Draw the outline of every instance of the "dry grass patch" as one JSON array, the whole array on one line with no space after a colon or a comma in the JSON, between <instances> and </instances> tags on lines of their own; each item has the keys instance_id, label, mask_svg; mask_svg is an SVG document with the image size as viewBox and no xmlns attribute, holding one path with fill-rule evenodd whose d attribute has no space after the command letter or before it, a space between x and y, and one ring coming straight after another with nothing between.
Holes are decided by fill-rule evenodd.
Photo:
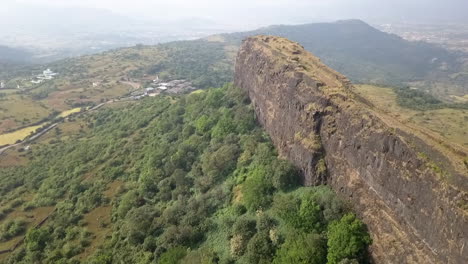
<instances>
[{"instance_id":1,"label":"dry grass patch","mask_svg":"<svg viewBox=\"0 0 468 264\"><path fill-rule=\"evenodd\" d=\"M81 108L75 108L65 111L58 115L58 117L60 117L64 118L76 113L79 113L81 110Z\"/></svg>"},{"instance_id":2,"label":"dry grass patch","mask_svg":"<svg viewBox=\"0 0 468 264\"><path fill-rule=\"evenodd\" d=\"M14 167L19 166L23 166L27 164L29 160L26 156L25 158L24 152L19 152L18 149L23 147L16 147L16 148L8 150L1 156L0 157L0 168Z\"/></svg>"},{"instance_id":3,"label":"dry grass patch","mask_svg":"<svg viewBox=\"0 0 468 264\"><path fill-rule=\"evenodd\" d=\"M111 234L111 220L112 206L102 206L92 210L84 216L84 222L85 220L87 230L92 234L92 238L91 242L89 246L85 248L83 252L76 257L79 259L85 259L91 255L105 241L107 236ZM121 186L123 186L124 182L119 180L117 180L108 184L108 189L102 193L108 198L111 199L119 192Z\"/></svg>"},{"instance_id":4,"label":"dry grass patch","mask_svg":"<svg viewBox=\"0 0 468 264\"><path fill-rule=\"evenodd\" d=\"M12 95L4 98L0 99L0 132L16 129L17 127L26 125L37 122L43 119L49 115L52 111L43 104L37 101L35 101L27 96L19 95Z\"/></svg>"},{"instance_id":5,"label":"dry grass patch","mask_svg":"<svg viewBox=\"0 0 468 264\"><path fill-rule=\"evenodd\" d=\"M55 207L41 207L28 211L23 211L19 208L17 208L12 212L5 217L0 223L1 225L7 221L13 220L24 219L27 223L27 229L25 233L31 228L35 226L48 216L54 211ZM0 250L5 250L10 248L23 238L25 234L17 236L9 240L2 243L0 241Z\"/></svg>"},{"instance_id":6,"label":"dry grass patch","mask_svg":"<svg viewBox=\"0 0 468 264\"><path fill-rule=\"evenodd\" d=\"M23 140L30 135L36 131L37 129L42 127L44 125L36 125L38 126L33 126L24 128L13 132L0 135L0 146L13 144L17 142L19 140Z\"/></svg>"},{"instance_id":7,"label":"dry grass patch","mask_svg":"<svg viewBox=\"0 0 468 264\"><path fill-rule=\"evenodd\" d=\"M92 233L92 238L91 242L89 246L85 248L83 252L76 257L79 259L85 259L91 255L100 245L102 245L106 238L111 232L111 226L110 228L111 220L111 216L112 206L102 206L95 209L88 213L84 217L84 222L85 220L87 230Z\"/></svg>"},{"instance_id":8,"label":"dry grass patch","mask_svg":"<svg viewBox=\"0 0 468 264\"><path fill-rule=\"evenodd\" d=\"M396 101L397 97L392 88L369 85L355 85L357 93L372 102L379 110L403 123L416 125L416 126L428 129L445 138L449 141L464 146L468 146L468 110L446 108L442 109L421 111L404 108L398 105Z\"/></svg>"},{"instance_id":9,"label":"dry grass patch","mask_svg":"<svg viewBox=\"0 0 468 264\"><path fill-rule=\"evenodd\" d=\"M108 198L112 198L116 196L115 195L119 192L120 188L120 187L124 185L124 182L119 180L117 180L108 184L108 186L107 190L102 193Z\"/></svg>"}]
</instances>

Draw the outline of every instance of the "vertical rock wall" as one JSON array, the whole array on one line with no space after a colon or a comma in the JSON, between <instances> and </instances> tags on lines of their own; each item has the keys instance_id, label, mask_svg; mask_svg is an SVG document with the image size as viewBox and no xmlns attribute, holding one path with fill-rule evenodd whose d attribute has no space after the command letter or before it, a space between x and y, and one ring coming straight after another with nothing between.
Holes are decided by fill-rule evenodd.
<instances>
[{"instance_id":1,"label":"vertical rock wall","mask_svg":"<svg viewBox=\"0 0 468 264\"><path fill-rule=\"evenodd\" d=\"M376 263L468 263L468 229L467 212L459 206L468 200L466 193L448 183L413 146L414 142L404 137L398 128L389 127L368 105L365 101L354 94L352 85L345 77L327 67L296 43L278 37L258 36L245 40L238 53L235 75L235 84L247 90L254 106L258 121L268 132L281 155L291 161L303 171L303 185L328 184L343 197L349 200L368 226L374 241L370 251ZM454 176L466 181L466 175L458 175L455 171Z\"/></svg>"}]
</instances>

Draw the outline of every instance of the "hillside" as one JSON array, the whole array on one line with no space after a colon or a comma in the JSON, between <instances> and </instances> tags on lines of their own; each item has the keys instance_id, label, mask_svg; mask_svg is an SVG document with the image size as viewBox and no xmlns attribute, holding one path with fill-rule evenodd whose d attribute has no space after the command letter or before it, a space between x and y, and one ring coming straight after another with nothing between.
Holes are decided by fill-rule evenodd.
<instances>
[{"instance_id":1,"label":"hillside","mask_svg":"<svg viewBox=\"0 0 468 264\"><path fill-rule=\"evenodd\" d=\"M249 93L258 120L271 137L280 155L299 167L304 176L303 183L307 185L328 184L339 194L350 201L368 225L374 242L371 251L376 263L463 263L468 262L468 251L464 246L467 236L468 224L466 220L468 196L466 152L463 148L451 148L434 140L386 115L356 93L356 89L346 77L329 68L298 44L283 38L271 36L255 36L247 39L242 45L237 58L235 77L235 84Z\"/></svg>"},{"instance_id":2,"label":"hillside","mask_svg":"<svg viewBox=\"0 0 468 264\"><path fill-rule=\"evenodd\" d=\"M151 97L139 102L115 103L95 113L86 114L63 124L43 138L28 151L12 150L10 154L30 161L0 168L0 263L255 263L294 263L300 260L313 264L336 263L344 259L351 261L365 261L367 246L371 241L365 227L344 202L325 186L310 188L300 187L298 170L288 162L279 158L268 137L256 124L251 106L244 92L229 85L188 95Z\"/></svg>"},{"instance_id":3,"label":"hillside","mask_svg":"<svg viewBox=\"0 0 468 264\"><path fill-rule=\"evenodd\" d=\"M7 90L0 90L0 133L15 129L39 122L56 113L66 111L78 107L91 106L114 99L128 96L131 92L148 87L157 76L164 80L184 79L190 80L195 87L199 88L218 87L232 79L232 62L226 58L227 48L223 45L202 40L169 43L153 46L140 46L111 51L96 55L84 56L60 61L46 65L40 65L0 72L0 80L5 80ZM37 74L42 73L47 67L59 73L54 79L38 84L31 83L32 78Z\"/></svg>"},{"instance_id":4,"label":"hillside","mask_svg":"<svg viewBox=\"0 0 468 264\"><path fill-rule=\"evenodd\" d=\"M1 101L17 100L18 93L26 105L43 105L47 110L37 108L41 114L27 121L22 120L14 111L4 110L2 122L7 122L12 130L30 123L38 122L54 112L61 112L74 108L78 105L93 105L105 100L123 96L133 91L135 87L148 85L156 75L166 80L181 79L189 79L198 88L216 87L232 80L235 55L242 39L249 35L260 34L280 35L299 42L308 50L320 57L327 65L342 72L355 82L359 83L392 84L394 88L409 85L423 96L411 92L404 95L415 97L408 105L417 104L427 92L435 96L432 100L448 101L465 104L461 107L467 109L465 96L468 92L465 79L468 75L467 67L460 62L463 57L428 44L409 42L394 35L383 33L360 21L351 20L332 23L322 23L288 26L274 26L249 32L219 35L200 40L175 42L153 46L138 46L105 52L100 54L69 59L48 64L20 69L16 68L7 69L0 71L0 80L5 80L8 89L20 86L21 90L10 90ZM44 84L33 85L29 82L35 73L39 73L47 68L51 68L59 73L58 79ZM100 87L93 87L92 83L100 83ZM448 106L439 104L437 108L443 108Z\"/></svg>"},{"instance_id":5,"label":"hillside","mask_svg":"<svg viewBox=\"0 0 468 264\"><path fill-rule=\"evenodd\" d=\"M361 21L344 22L271 27L252 32L213 36L207 39L174 42L152 46L141 45L39 65L1 70L0 77L8 88L0 91L0 141L12 135L24 137L45 122L60 120L55 127L36 140L15 146L0 154L0 250L0 263L178 263L290 263L307 258L307 263L367 262L367 246L374 261L404 263L465 263L466 212L468 201L466 190L466 92L464 86L452 86L444 78L463 80L464 72L448 75L462 67L452 54L427 44L406 42L397 37L379 32ZM291 36L319 53L324 62L348 72L355 81L381 83L393 80L398 87L386 88L369 85L353 87L348 79L326 66L299 45L280 38L252 38L242 44L243 37L265 31L270 34ZM154 97L134 99L158 77L164 82L185 79L200 90L190 94L162 93ZM53 79L37 84L31 83L32 78L48 68L58 73ZM438 89L429 91L404 87L409 80L417 86L431 81ZM442 57L447 64L437 61L426 63L431 56ZM300 183L307 186L326 184L335 190L338 196L328 187L300 187ZM240 89L228 85L215 89L233 80ZM368 225L371 239L359 217ZM457 104L445 102L448 95ZM436 76L442 83L433 82Z\"/></svg>"}]
</instances>

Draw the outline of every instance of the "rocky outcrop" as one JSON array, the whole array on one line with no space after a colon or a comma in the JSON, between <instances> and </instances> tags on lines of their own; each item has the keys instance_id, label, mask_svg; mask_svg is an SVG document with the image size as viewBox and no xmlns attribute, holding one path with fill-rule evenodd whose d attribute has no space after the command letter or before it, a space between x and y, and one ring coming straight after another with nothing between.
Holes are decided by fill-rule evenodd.
<instances>
[{"instance_id":1,"label":"rocky outcrop","mask_svg":"<svg viewBox=\"0 0 468 264\"><path fill-rule=\"evenodd\" d=\"M415 137L409 136L407 131L397 126L392 126L393 122L372 108L372 104L357 96L351 83L342 75L325 66L320 60L304 50L300 45L282 38L269 36L256 36L244 41L238 53L234 84L248 91L259 121L270 135L280 154L291 161L303 171L304 185L329 184L339 194L349 200L368 226L374 241L370 251L375 263L468 263L468 219L466 209L468 202L467 195L462 186L453 184L453 182L466 182L466 172L437 151L423 151L431 148ZM433 154L446 161L442 166L430 161Z\"/></svg>"}]
</instances>

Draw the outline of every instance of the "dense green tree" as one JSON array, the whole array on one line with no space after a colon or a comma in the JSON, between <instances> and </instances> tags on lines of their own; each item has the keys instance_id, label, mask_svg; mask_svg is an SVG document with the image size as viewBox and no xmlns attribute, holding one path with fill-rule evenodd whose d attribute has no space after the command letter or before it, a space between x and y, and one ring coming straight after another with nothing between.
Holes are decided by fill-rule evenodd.
<instances>
[{"instance_id":1,"label":"dense green tree","mask_svg":"<svg viewBox=\"0 0 468 264\"><path fill-rule=\"evenodd\" d=\"M326 240L319 235L315 234L309 234L299 233L292 236L288 239L285 242L277 252L273 262L275 264L288 264L292 263L297 264L323 264L327 261L326 257L327 253L327 249Z\"/></svg>"},{"instance_id":2,"label":"dense green tree","mask_svg":"<svg viewBox=\"0 0 468 264\"><path fill-rule=\"evenodd\" d=\"M50 237L50 235L49 231L45 228L40 228L36 229L31 229L26 235L25 240L26 246L28 251L43 251L49 241Z\"/></svg>"},{"instance_id":3,"label":"dense green tree","mask_svg":"<svg viewBox=\"0 0 468 264\"><path fill-rule=\"evenodd\" d=\"M371 242L371 238L366 231L365 225L353 214L345 214L340 220L332 222L329 227L327 232L328 240L328 251L327 258L329 264L336 264L345 259L354 259L359 260L364 259L366 248Z\"/></svg>"},{"instance_id":4,"label":"dense green tree","mask_svg":"<svg viewBox=\"0 0 468 264\"><path fill-rule=\"evenodd\" d=\"M292 194L286 195L282 195L275 197L274 206L280 217L284 219L287 223L293 227L309 233L312 232L320 232L323 226L322 211L319 205L314 201L313 197L313 193L308 192L301 196L303 197L298 197Z\"/></svg>"},{"instance_id":5,"label":"dense green tree","mask_svg":"<svg viewBox=\"0 0 468 264\"><path fill-rule=\"evenodd\" d=\"M245 182L242 189L243 190L244 200L246 206L249 210L254 211L260 208L264 208L268 207L271 202L272 198L271 194L274 190L273 185L268 180L268 175L269 171L266 167L262 166L256 166L249 171Z\"/></svg>"},{"instance_id":6,"label":"dense green tree","mask_svg":"<svg viewBox=\"0 0 468 264\"><path fill-rule=\"evenodd\" d=\"M272 242L268 233L266 232L260 232L255 234L249 242L247 246L247 257L250 263L257 264L265 264L270 263L274 255L276 249Z\"/></svg>"},{"instance_id":7,"label":"dense green tree","mask_svg":"<svg viewBox=\"0 0 468 264\"><path fill-rule=\"evenodd\" d=\"M184 247L178 246L173 248L172 248L163 253L159 259L158 263L161 264L175 264L180 262L187 254L187 249Z\"/></svg>"},{"instance_id":8,"label":"dense green tree","mask_svg":"<svg viewBox=\"0 0 468 264\"><path fill-rule=\"evenodd\" d=\"M274 171L273 170L272 181L273 185L276 189L284 191L290 189L299 185L300 181L300 176L298 171L293 165L286 161L282 160L278 160L273 163Z\"/></svg>"}]
</instances>

